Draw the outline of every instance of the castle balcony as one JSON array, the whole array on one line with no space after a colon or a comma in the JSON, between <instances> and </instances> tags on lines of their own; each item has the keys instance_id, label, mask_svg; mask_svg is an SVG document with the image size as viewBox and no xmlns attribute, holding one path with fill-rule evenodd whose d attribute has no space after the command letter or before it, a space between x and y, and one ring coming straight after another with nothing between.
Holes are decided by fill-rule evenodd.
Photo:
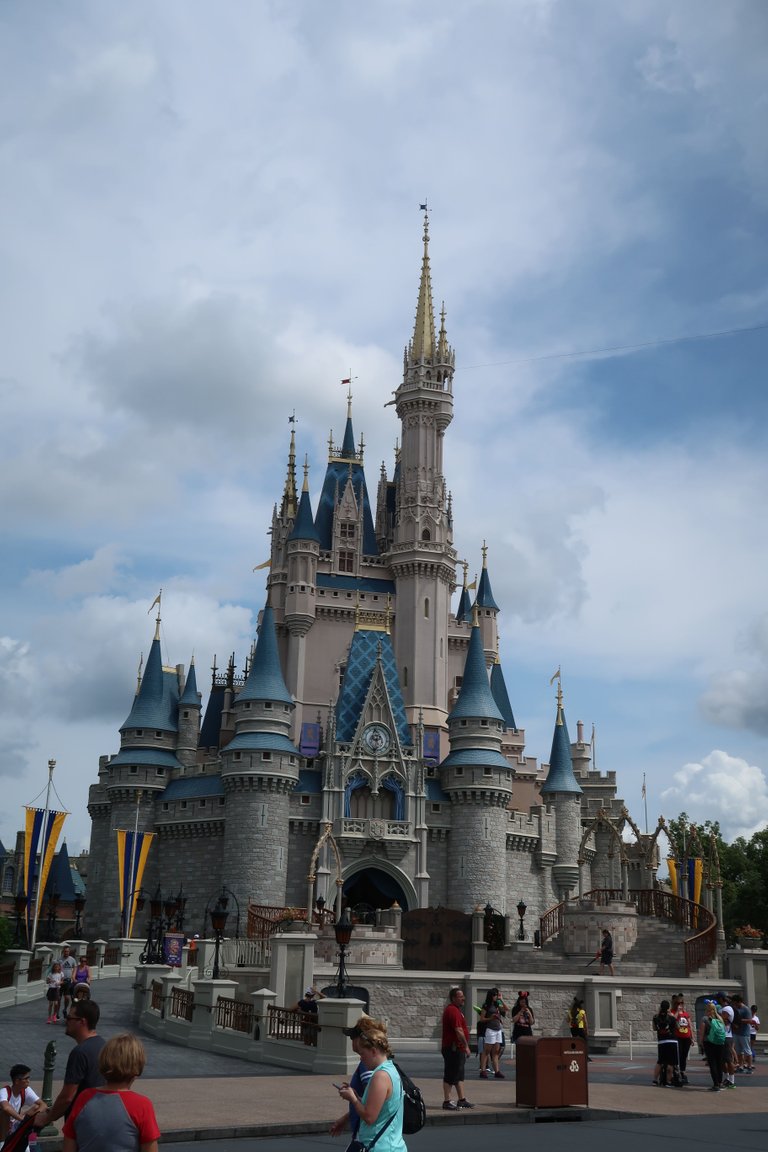
<instances>
[{"instance_id":1,"label":"castle balcony","mask_svg":"<svg viewBox=\"0 0 768 1152\"><path fill-rule=\"evenodd\" d=\"M371 851L373 845L381 845L388 859L394 862L400 862L412 848L416 838L413 829L413 823L409 821L397 821L384 818L344 818L336 822L334 834L346 859L358 858Z\"/></svg>"}]
</instances>

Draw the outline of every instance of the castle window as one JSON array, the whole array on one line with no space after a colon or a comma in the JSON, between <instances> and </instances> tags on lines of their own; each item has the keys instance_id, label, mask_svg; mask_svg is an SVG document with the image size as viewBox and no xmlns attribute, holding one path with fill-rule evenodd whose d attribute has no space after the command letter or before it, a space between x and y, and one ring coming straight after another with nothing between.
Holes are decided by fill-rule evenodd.
<instances>
[{"instance_id":1,"label":"castle window","mask_svg":"<svg viewBox=\"0 0 768 1152\"><path fill-rule=\"evenodd\" d=\"M269 751L264 751L261 755L262 761L272 761L272 753Z\"/></svg>"},{"instance_id":2,"label":"castle window","mask_svg":"<svg viewBox=\"0 0 768 1152\"><path fill-rule=\"evenodd\" d=\"M156 775L159 776L163 776L164 774L164 768L162 767L157 767L156 770Z\"/></svg>"},{"instance_id":3,"label":"castle window","mask_svg":"<svg viewBox=\"0 0 768 1152\"><path fill-rule=\"evenodd\" d=\"M189 717L189 710L184 710L182 714L182 718L184 719L188 719Z\"/></svg>"},{"instance_id":4,"label":"castle window","mask_svg":"<svg viewBox=\"0 0 768 1152\"><path fill-rule=\"evenodd\" d=\"M206 807L207 802L206 799L201 799L200 798L198 807L202 808Z\"/></svg>"},{"instance_id":5,"label":"castle window","mask_svg":"<svg viewBox=\"0 0 768 1152\"><path fill-rule=\"evenodd\" d=\"M457 766L455 769L455 775L458 777L463 777L464 773L464 769L463 766Z\"/></svg>"},{"instance_id":6,"label":"castle window","mask_svg":"<svg viewBox=\"0 0 768 1152\"><path fill-rule=\"evenodd\" d=\"M219 797L219 801L218 802L221 807L225 804L225 797L221 796L223 797Z\"/></svg>"},{"instance_id":7,"label":"castle window","mask_svg":"<svg viewBox=\"0 0 768 1152\"><path fill-rule=\"evenodd\" d=\"M300 805L309 805L312 798L308 795L302 794L300 797Z\"/></svg>"},{"instance_id":8,"label":"castle window","mask_svg":"<svg viewBox=\"0 0 768 1152\"><path fill-rule=\"evenodd\" d=\"M422 532L421 540L425 542L430 542L431 538L430 530L425 528Z\"/></svg>"},{"instance_id":9,"label":"castle window","mask_svg":"<svg viewBox=\"0 0 768 1152\"><path fill-rule=\"evenodd\" d=\"M440 803L432 803L431 808L432 813L439 813L442 811L442 807Z\"/></svg>"},{"instance_id":10,"label":"castle window","mask_svg":"<svg viewBox=\"0 0 768 1152\"><path fill-rule=\"evenodd\" d=\"M186 810L188 806L188 802L186 800L182 800L179 805L181 810Z\"/></svg>"},{"instance_id":11,"label":"castle window","mask_svg":"<svg viewBox=\"0 0 768 1152\"><path fill-rule=\"evenodd\" d=\"M245 710L250 710L251 706L251 702L249 701L247 702L245 702Z\"/></svg>"},{"instance_id":12,"label":"castle window","mask_svg":"<svg viewBox=\"0 0 768 1152\"><path fill-rule=\"evenodd\" d=\"M460 726L462 727L466 727L468 722L466 719L461 719L460 722Z\"/></svg>"},{"instance_id":13,"label":"castle window","mask_svg":"<svg viewBox=\"0 0 768 1152\"><path fill-rule=\"evenodd\" d=\"M135 775L138 774L138 766L136 765L130 765L129 768L129 774Z\"/></svg>"},{"instance_id":14,"label":"castle window","mask_svg":"<svg viewBox=\"0 0 768 1152\"><path fill-rule=\"evenodd\" d=\"M162 739L163 735L164 734L160 731L155 730L155 738L158 739Z\"/></svg>"},{"instance_id":15,"label":"castle window","mask_svg":"<svg viewBox=\"0 0 768 1152\"><path fill-rule=\"evenodd\" d=\"M408 670L407 666L403 666L403 687L406 688L408 687Z\"/></svg>"},{"instance_id":16,"label":"castle window","mask_svg":"<svg viewBox=\"0 0 768 1152\"><path fill-rule=\"evenodd\" d=\"M143 737L143 729L136 729L134 734L138 737Z\"/></svg>"},{"instance_id":17,"label":"castle window","mask_svg":"<svg viewBox=\"0 0 768 1152\"><path fill-rule=\"evenodd\" d=\"M271 701L266 701L265 700L264 705L265 710L271 710L273 706Z\"/></svg>"},{"instance_id":18,"label":"castle window","mask_svg":"<svg viewBox=\"0 0 768 1152\"><path fill-rule=\"evenodd\" d=\"M12 866L9 866L5 868L3 875L3 892L13 892L14 884L14 870Z\"/></svg>"},{"instance_id":19,"label":"castle window","mask_svg":"<svg viewBox=\"0 0 768 1152\"><path fill-rule=\"evenodd\" d=\"M169 811L170 806L169 802L163 802L162 806L162 810L166 812Z\"/></svg>"},{"instance_id":20,"label":"castle window","mask_svg":"<svg viewBox=\"0 0 768 1152\"><path fill-rule=\"evenodd\" d=\"M492 774L492 769L489 767L484 767L483 770L483 776L486 777L491 777L493 773Z\"/></svg>"},{"instance_id":21,"label":"castle window","mask_svg":"<svg viewBox=\"0 0 768 1152\"><path fill-rule=\"evenodd\" d=\"M481 727L488 727L488 720L486 719L481 719L480 723Z\"/></svg>"},{"instance_id":22,"label":"castle window","mask_svg":"<svg viewBox=\"0 0 768 1152\"><path fill-rule=\"evenodd\" d=\"M461 688L463 681L463 676L456 676L454 682L457 689Z\"/></svg>"},{"instance_id":23,"label":"castle window","mask_svg":"<svg viewBox=\"0 0 768 1152\"><path fill-rule=\"evenodd\" d=\"M430 613L430 602L427 596L424 601L424 617L428 620Z\"/></svg>"},{"instance_id":24,"label":"castle window","mask_svg":"<svg viewBox=\"0 0 768 1152\"><path fill-rule=\"evenodd\" d=\"M348 541L354 540L355 536L355 523L351 521L341 521L339 527L339 534L341 539Z\"/></svg>"},{"instance_id":25,"label":"castle window","mask_svg":"<svg viewBox=\"0 0 768 1152\"><path fill-rule=\"evenodd\" d=\"M242 758L242 754L239 750L234 753L234 760L239 762Z\"/></svg>"},{"instance_id":26,"label":"castle window","mask_svg":"<svg viewBox=\"0 0 768 1152\"><path fill-rule=\"evenodd\" d=\"M350 551L339 551L338 568L340 572L345 572L352 573L354 569L354 553Z\"/></svg>"}]
</instances>

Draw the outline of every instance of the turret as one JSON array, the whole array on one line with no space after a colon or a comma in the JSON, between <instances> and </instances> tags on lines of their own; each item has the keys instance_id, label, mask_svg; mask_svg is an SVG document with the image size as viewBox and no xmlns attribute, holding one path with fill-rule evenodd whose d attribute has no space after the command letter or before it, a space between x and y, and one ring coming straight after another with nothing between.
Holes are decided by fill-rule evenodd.
<instances>
[{"instance_id":1,"label":"turret","mask_svg":"<svg viewBox=\"0 0 768 1152\"><path fill-rule=\"evenodd\" d=\"M487 672L479 625L476 620L472 627L459 697L448 718L450 752L439 768L440 784L452 803L452 826L448 857L448 891L455 894L460 905L467 911L488 902L504 912L506 899L506 870L498 863L506 859L507 810L511 801L513 769L501 752L504 718L494 699ZM488 860L496 861L489 869Z\"/></svg>"},{"instance_id":2,"label":"turret","mask_svg":"<svg viewBox=\"0 0 768 1152\"><path fill-rule=\"evenodd\" d=\"M556 825L557 863L552 868L553 880L558 900L566 900L578 886L578 863L581 832L581 801L582 789L573 772L570 742L564 712L561 682L558 676L557 701L557 711L547 777L541 787L541 797L556 813Z\"/></svg>"},{"instance_id":3,"label":"turret","mask_svg":"<svg viewBox=\"0 0 768 1152\"><path fill-rule=\"evenodd\" d=\"M295 704L285 684L280 665L272 607L268 605L264 609L255 650L245 683L235 699L233 708L235 735L222 751L222 781L225 793L226 836L223 861L222 882L234 890L243 908L249 900L272 905L284 905L286 890L287 850L285 836L289 813L289 796L299 777L300 754L290 739Z\"/></svg>"},{"instance_id":4,"label":"turret","mask_svg":"<svg viewBox=\"0 0 768 1152\"><path fill-rule=\"evenodd\" d=\"M182 695L179 701L178 716L178 725L179 733L177 753L178 758L185 769L191 768L196 762L200 734L201 696L197 689L194 656L191 660Z\"/></svg>"},{"instance_id":5,"label":"turret","mask_svg":"<svg viewBox=\"0 0 768 1152\"><path fill-rule=\"evenodd\" d=\"M495 658L498 647L498 617L499 609L493 595L487 565L487 556L488 550L485 540L482 547L482 568L475 603L477 607L486 659L486 663L490 665Z\"/></svg>"}]
</instances>

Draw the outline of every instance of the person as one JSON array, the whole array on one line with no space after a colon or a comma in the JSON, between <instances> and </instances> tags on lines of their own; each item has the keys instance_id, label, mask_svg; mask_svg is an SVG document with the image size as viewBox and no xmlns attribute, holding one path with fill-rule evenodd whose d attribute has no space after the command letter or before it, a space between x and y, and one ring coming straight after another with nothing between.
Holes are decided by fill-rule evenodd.
<instances>
[{"instance_id":1,"label":"person","mask_svg":"<svg viewBox=\"0 0 768 1152\"><path fill-rule=\"evenodd\" d=\"M62 984L61 992L62 996L63 1014L63 1018L66 1020L71 1000L74 983L74 976L77 965L75 958L71 953L70 946L65 944L62 948L61 958Z\"/></svg>"},{"instance_id":2,"label":"person","mask_svg":"<svg viewBox=\"0 0 768 1152\"><path fill-rule=\"evenodd\" d=\"M39 1097L29 1085L31 1069L23 1063L17 1063L10 1068L10 1084L0 1089L0 1144L6 1140L8 1136L16 1130L25 1116L33 1114L42 1108L43 1104Z\"/></svg>"},{"instance_id":3,"label":"person","mask_svg":"<svg viewBox=\"0 0 768 1152\"><path fill-rule=\"evenodd\" d=\"M481 1009L479 1024L484 1026L483 1043L483 1049L480 1058L480 1078L488 1079L488 1061L490 1057L494 1078L499 1079L505 1078L503 1073L500 1069L499 1059L503 1036L503 1019L507 1013L507 1007L500 995L498 988L494 987L487 994Z\"/></svg>"},{"instance_id":4,"label":"person","mask_svg":"<svg viewBox=\"0 0 768 1152\"><path fill-rule=\"evenodd\" d=\"M100 1071L105 1081L105 1087L94 1087L83 1091L75 1102L64 1124L62 1152L100 1152L107 1148L112 1152L157 1152L160 1133L152 1103L148 1098L131 1090L135 1079L142 1074L146 1061L145 1051L140 1039L126 1032L111 1038L101 1048L98 1059Z\"/></svg>"},{"instance_id":5,"label":"person","mask_svg":"<svg viewBox=\"0 0 768 1152\"><path fill-rule=\"evenodd\" d=\"M610 976L614 976L613 957L613 942L611 933L606 927L602 931L602 937L598 954L600 961L599 974L604 976L604 970L607 966Z\"/></svg>"},{"instance_id":6,"label":"person","mask_svg":"<svg viewBox=\"0 0 768 1152\"><path fill-rule=\"evenodd\" d=\"M721 990L716 994L715 999L718 1011L725 1027L725 1042L723 1087L731 1090L735 1088L736 1058L734 1048L733 1031L732 1027L733 1023L734 1013L730 1003L730 998Z\"/></svg>"},{"instance_id":7,"label":"person","mask_svg":"<svg viewBox=\"0 0 768 1152\"><path fill-rule=\"evenodd\" d=\"M292 1006L291 1010L303 1013L306 1019L302 1026L302 1037L305 1045L314 1046L317 1042L317 1035L319 1030L317 1022L318 1014L318 1001L326 997L314 985L305 991L304 995L296 1004Z\"/></svg>"},{"instance_id":8,"label":"person","mask_svg":"<svg viewBox=\"0 0 768 1152\"><path fill-rule=\"evenodd\" d=\"M357 1139L360 1122L360 1117L353 1105L349 1103L346 1111L330 1126L330 1134L335 1137L345 1130L350 1129L352 1141ZM366 1068L361 1059L349 1082L350 1087L354 1090L357 1096L362 1097L368 1082L373 1074L373 1070ZM343 1028L343 1033L351 1039L353 1051L360 1057L359 1041L361 1034L357 1028Z\"/></svg>"},{"instance_id":9,"label":"person","mask_svg":"<svg viewBox=\"0 0 768 1152\"><path fill-rule=\"evenodd\" d=\"M752 1057L752 1062L753 1068L757 1061L755 1048L758 1030L760 1026L760 1020L758 1014L758 1006L754 1004L750 1006L751 1017L750 1026L750 1045Z\"/></svg>"},{"instance_id":10,"label":"person","mask_svg":"<svg viewBox=\"0 0 768 1152\"><path fill-rule=\"evenodd\" d=\"M47 1023L54 1023L59 1019L63 978L61 963L55 960L46 978L47 990L46 994L48 1013Z\"/></svg>"},{"instance_id":11,"label":"person","mask_svg":"<svg viewBox=\"0 0 768 1152\"><path fill-rule=\"evenodd\" d=\"M468 1109L474 1107L464 1096L464 1084L465 1062L470 1053L469 1032L462 1010L465 1000L464 991L456 985L450 989L448 1002L442 1014L441 1039L441 1051L444 1066L443 1079L443 1110ZM455 1102L450 1098L454 1087L458 1096Z\"/></svg>"},{"instance_id":12,"label":"person","mask_svg":"<svg viewBox=\"0 0 768 1152\"><path fill-rule=\"evenodd\" d=\"M670 1001L664 998L660 1004L659 1012L653 1016L652 1027L657 1039L657 1061L654 1071L653 1084L663 1087L669 1086L671 1070L672 1083L676 1086L680 1085L678 1048L675 1036L675 1019L670 1011Z\"/></svg>"},{"instance_id":13,"label":"person","mask_svg":"<svg viewBox=\"0 0 768 1152\"><path fill-rule=\"evenodd\" d=\"M678 1046L679 1072L681 1083L686 1086L689 1082L687 1075L687 1061L693 1038L693 1026L685 1005L683 992L673 995L670 1011L675 1020L675 1036Z\"/></svg>"},{"instance_id":14,"label":"person","mask_svg":"<svg viewBox=\"0 0 768 1152\"><path fill-rule=\"evenodd\" d=\"M734 1015L732 1025L734 1056L736 1063L736 1071L749 1075L752 1075L752 1058L750 1038L751 1010L745 1005L741 994L736 993L731 996L731 1004Z\"/></svg>"},{"instance_id":15,"label":"person","mask_svg":"<svg viewBox=\"0 0 768 1152\"><path fill-rule=\"evenodd\" d=\"M78 1002L72 1005L66 1023L66 1034L76 1041L76 1045L70 1053L65 1069L63 1086L51 1106L38 1112L35 1117L35 1128L41 1128L68 1114L77 1098L86 1089L103 1086L104 1078L98 1066L98 1059L105 1040L96 1033L100 1013L99 1006L92 1000Z\"/></svg>"},{"instance_id":16,"label":"person","mask_svg":"<svg viewBox=\"0 0 768 1152\"><path fill-rule=\"evenodd\" d=\"M84 955L79 957L78 961L76 965L73 977L73 985L82 984L90 985L91 981L91 975L90 968L87 962L87 959Z\"/></svg>"},{"instance_id":17,"label":"person","mask_svg":"<svg viewBox=\"0 0 768 1152\"><path fill-rule=\"evenodd\" d=\"M715 1001L706 1001L704 1013L699 1030L699 1043L704 1052L712 1080L712 1086L711 1091L721 1091L723 1086L725 1055L725 1031L723 1023L719 1015ZM712 1021L718 1022L714 1027Z\"/></svg>"},{"instance_id":18,"label":"person","mask_svg":"<svg viewBox=\"0 0 768 1152\"><path fill-rule=\"evenodd\" d=\"M377 1152L407 1152L402 1132L404 1096L401 1078L394 1065L385 1024L381 1021L362 1015L354 1026L361 1062L372 1074L361 1097L351 1083L342 1084L338 1094L351 1105L359 1118L358 1139L368 1148L375 1139Z\"/></svg>"},{"instance_id":19,"label":"person","mask_svg":"<svg viewBox=\"0 0 768 1152\"><path fill-rule=\"evenodd\" d=\"M519 1037L532 1037L532 1030L535 1023L535 1015L530 1005L527 991L518 991L518 997L512 1010L511 1018L513 1027L512 1036L512 1041L515 1045Z\"/></svg>"},{"instance_id":20,"label":"person","mask_svg":"<svg viewBox=\"0 0 768 1152\"><path fill-rule=\"evenodd\" d=\"M588 1029L586 1013L584 1006L584 1001L575 995L567 1014L567 1018L571 1036L574 1037L582 1038L588 1047ZM587 1060L591 1062L591 1057L587 1056Z\"/></svg>"}]
</instances>

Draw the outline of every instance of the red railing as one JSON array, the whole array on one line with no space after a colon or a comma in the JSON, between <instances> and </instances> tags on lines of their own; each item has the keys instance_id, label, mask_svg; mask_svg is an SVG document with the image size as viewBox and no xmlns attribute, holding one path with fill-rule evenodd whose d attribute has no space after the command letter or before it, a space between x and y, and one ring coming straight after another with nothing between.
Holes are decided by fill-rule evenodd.
<instances>
[{"instance_id":1,"label":"red railing","mask_svg":"<svg viewBox=\"0 0 768 1152\"><path fill-rule=\"evenodd\" d=\"M250 904L248 908L247 923L247 935L249 939L264 939L272 935L277 931L281 924L296 920L306 920L307 908L291 907L282 907Z\"/></svg>"},{"instance_id":2,"label":"red railing","mask_svg":"<svg viewBox=\"0 0 768 1152\"><path fill-rule=\"evenodd\" d=\"M614 902L630 902L634 904L639 914L667 920L694 931L694 935L683 941L686 973L689 976L715 957L717 950L717 920L713 913L703 905L679 897L661 888L630 890L626 896L622 889L596 889L550 908L540 919L540 941L542 945L563 930L567 906L581 899L587 900L600 908Z\"/></svg>"},{"instance_id":3,"label":"red railing","mask_svg":"<svg viewBox=\"0 0 768 1152\"><path fill-rule=\"evenodd\" d=\"M237 1001L231 998L220 997L217 1002L216 1009L216 1025L221 1028L227 1028L244 1033L253 1033L255 1020L255 1010L253 1004Z\"/></svg>"},{"instance_id":4,"label":"red railing","mask_svg":"<svg viewBox=\"0 0 768 1152\"><path fill-rule=\"evenodd\" d=\"M0 988L5 988L13 986L14 980L15 966L14 962L13 963L0 965Z\"/></svg>"}]
</instances>

